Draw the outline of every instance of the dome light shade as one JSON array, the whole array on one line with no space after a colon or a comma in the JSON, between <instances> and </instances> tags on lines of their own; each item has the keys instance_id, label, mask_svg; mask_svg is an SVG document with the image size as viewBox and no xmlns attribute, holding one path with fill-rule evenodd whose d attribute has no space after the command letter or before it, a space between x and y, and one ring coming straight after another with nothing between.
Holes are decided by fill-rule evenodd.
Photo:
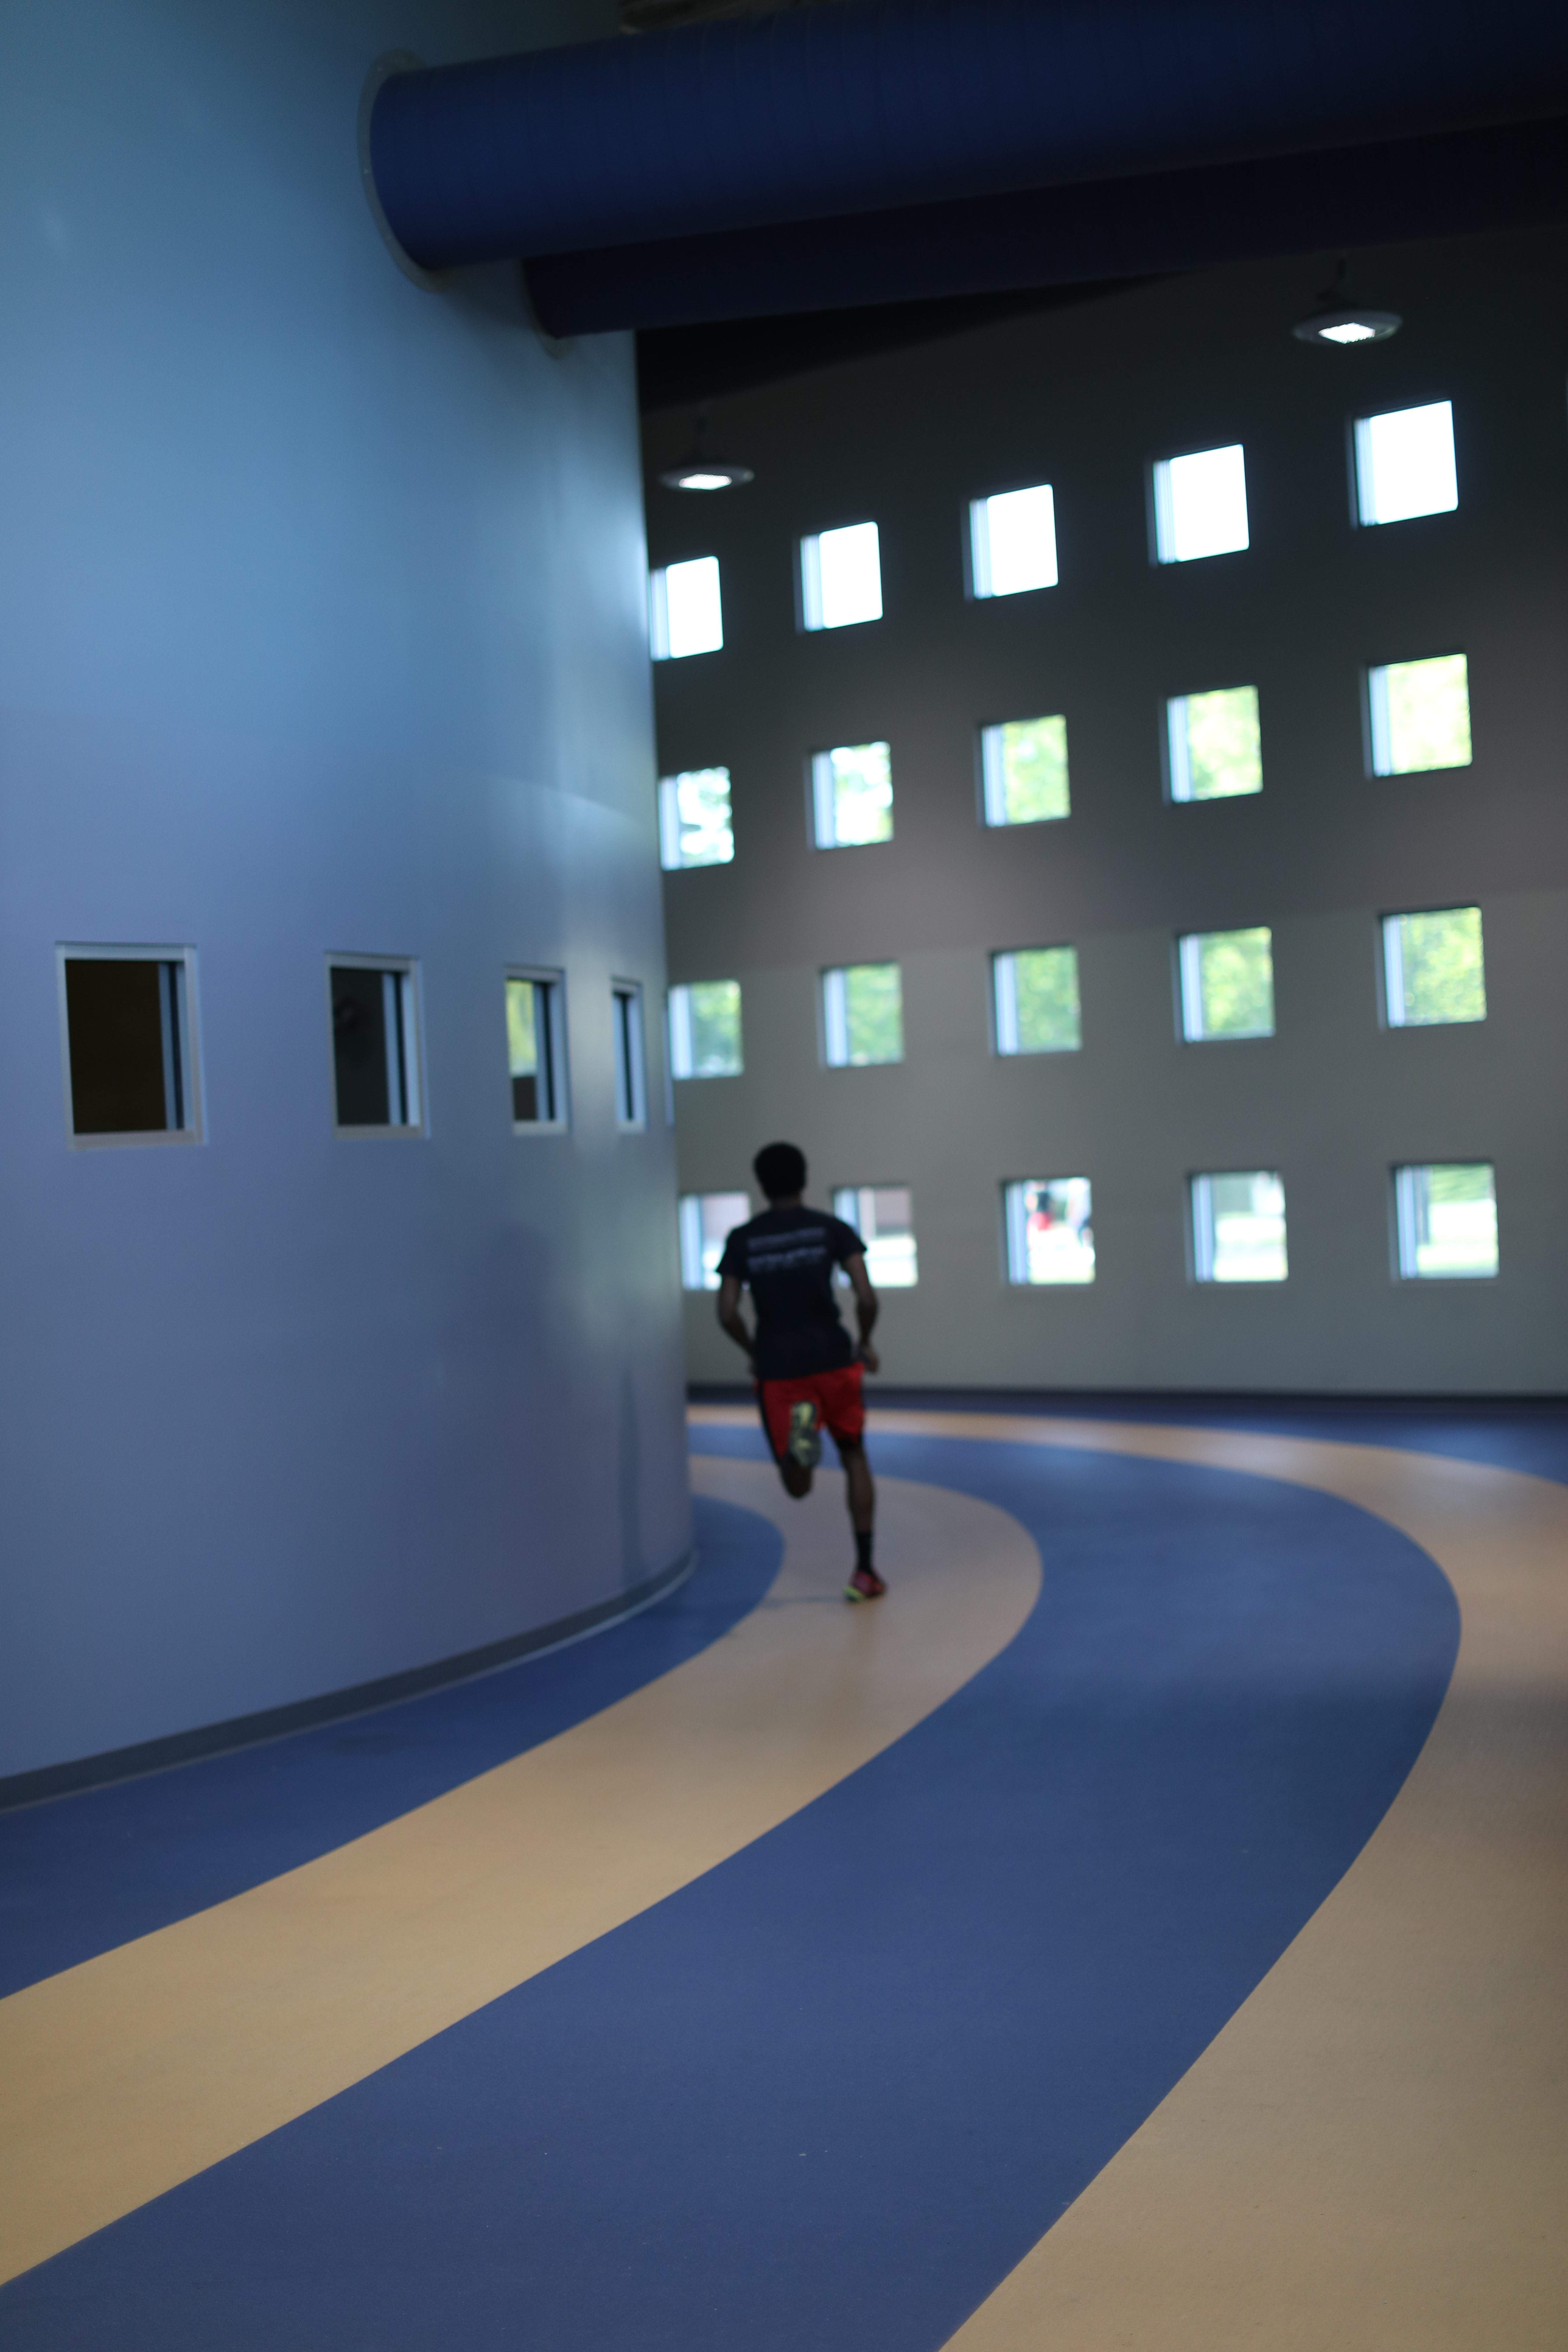
<instances>
[{"instance_id":1,"label":"dome light shade","mask_svg":"<svg viewBox=\"0 0 1568 2352\"><path fill-rule=\"evenodd\" d=\"M1399 313L1354 305L1317 311L1295 324L1292 332L1300 341L1342 347L1387 339L1398 331L1403 322Z\"/></svg>"},{"instance_id":2,"label":"dome light shade","mask_svg":"<svg viewBox=\"0 0 1568 2352\"><path fill-rule=\"evenodd\" d=\"M660 474L658 478L662 485L675 490L712 492L743 485L753 479L752 470L742 466L712 459L704 455L690 458L683 464Z\"/></svg>"}]
</instances>

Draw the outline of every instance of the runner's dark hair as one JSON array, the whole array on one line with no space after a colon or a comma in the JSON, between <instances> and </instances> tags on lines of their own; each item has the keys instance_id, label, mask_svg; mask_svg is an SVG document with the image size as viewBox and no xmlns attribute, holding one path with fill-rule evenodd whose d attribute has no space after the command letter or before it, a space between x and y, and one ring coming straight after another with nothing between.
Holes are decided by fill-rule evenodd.
<instances>
[{"instance_id":1,"label":"runner's dark hair","mask_svg":"<svg viewBox=\"0 0 1568 2352\"><path fill-rule=\"evenodd\" d=\"M789 1198L803 1192L806 1181L807 1169L805 1156L796 1146L786 1142L773 1142L763 1147L756 1155L752 1164L760 1186L769 1202Z\"/></svg>"}]
</instances>

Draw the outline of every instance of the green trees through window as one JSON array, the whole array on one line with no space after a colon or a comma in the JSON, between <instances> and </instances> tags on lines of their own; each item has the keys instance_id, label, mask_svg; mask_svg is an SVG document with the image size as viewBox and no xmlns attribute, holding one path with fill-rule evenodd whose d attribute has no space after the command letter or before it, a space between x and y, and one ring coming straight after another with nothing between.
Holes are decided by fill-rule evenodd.
<instances>
[{"instance_id":1,"label":"green trees through window","mask_svg":"<svg viewBox=\"0 0 1568 2352\"><path fill-rule=\"evenodd\" d=\"M1383 925L1387 1021L1391 1026L1439 1024L1485 1020L1487 1011L1481 914L1477 907L1387 916Z\"/></svg>"},{"instance_id":2,"label":"green trees through window","mask_svg":"<svg viewBox=\"0 0 1568 2352\"><path fill-rule=\"evenodd\" d=\"M1077 952L1069 946L998 953L993 959L996 1050L1004 1055L1076 1051L1082 1045Z\"/></svg>"},{"instance_id":3,"label":"green trees through window","mask_svg":"<svg viewBox=\"0 0 1568 2352\"><path fill-rule=\"evenodd\" d=\"M1060 714L1010 721L985 728L982 733L982 763L985 822L991 825L1018 824L1065 818L1070 814L1066 719Z\"/></svg>"},{"instance_id":4,"label":"green trees through window","mask_svg":"<svg viewBox=\"0 0 1568 2352\"><path fill-rule=\"evenodd\" d=\"M1167 705L1170 798L1182 802L1258 793L1263 789L1258 700L1257 688L1247 686L1171 698Z\"/></svg>"},{"instance_id":5,"label":"green trees through window","mask_svg":"<svg viewBox=\"0 0 1568 2352\"><path fill-rule=\"evenodd\" d=\"M1244 929L1184 936L1179 942L1183 1034L1189 1041L1260 1037L1274 1034L1271 932L1266 926Z\"/></svg>"},{"instance_id":6,"label":"green trees through window","mask_svg":"<svg viewBox=\"0 0 1568 2352\"><path fill-rule=\"evenodd\" d=\"M901 1062L903 1055L900 971L896 962L833 969L822 974L826 1059L830 1066L858 1066Z\"/></svg>"}]
</instances>

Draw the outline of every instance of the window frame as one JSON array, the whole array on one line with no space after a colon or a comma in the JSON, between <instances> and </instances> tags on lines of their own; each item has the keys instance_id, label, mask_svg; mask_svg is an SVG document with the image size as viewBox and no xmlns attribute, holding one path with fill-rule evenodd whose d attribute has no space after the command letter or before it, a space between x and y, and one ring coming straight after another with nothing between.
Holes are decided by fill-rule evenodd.
<instances>
[{"instance_id":1,"label":"window frame","mask_svg":"<svg viewBox=\"0 0 1568 2352\"><path fill-rule=\"evenodd\" d=\"M903 1067L908 1058L903 1030L902 963L899 958L885 958L857 965L819 967L817 994L822 1066L826 1070L860 1070ZM899 973L900 1053L898 1057L874 1062L854 1062L849 1054L847 977L851 971L891 968ZM834 1059L832 1050L837 1032L841 1031L845 1048L844 1059ZM837 1012L830 1002L830 982L838 982Z\"/></svg>"},{"instance_id":2,"label":"window frame","mask_svg":"<svg viewBox=\"0 0 1568 2352\"><path fill-rule=\"evenodd\" d=\"M613 977L610 983L614 1091L616 1131L624 1135L647 1132L647 1040L642 982L623 977Z\"/></svg>"},{"instance_id":3,"label":"window frame","mask_svg":"<svg viewBox=\"0 0 1568 2352\"><path fill-rule=\"evenodd\" d=\"M1186 1178L1186 1244L1189 1281L1193 1286L1225 1292L1281 1291L1289 1285L1288 1197L1281 1171L1277 1168L1220 1168L1189 1171ZM1215 1246L1212 1184L1216 1177L1271 1177L1286 1199L1285 1231L1286 1270L1282 1276L1239 1280L1222 1280L1214 1274ZM1201 1221L1198 1209L1200 1185L1206 1213Z\"/></svg>"},{"instance_id":4,"label":"window frame","mask_svg":"<svg viewBox=\"0 0 1568 2352\"><path fill-rule=\"evenodd\" d=\"M1362 675L1362 714L1365 771L1368 779L1379 782L1461 774L1475 765L1474 722L1468 651L1458 645L1446 649L1363 664ZM1413 667L1429 661L1457 658L1464 661L1466 710L1471 747L1469 761L1452 765L1405 769L1378 765L1379 742L1392 756L1385 683L1380 692L1374 681L1385 678L1391 669Z\"/></svg>"},{"instance_id":5,"label":"window frame","mask_svg":"<svg viewBox=\"0 0 1568 2352\"><path fill-rule=\"evenodd\" d=\"M1175 714L1179 707L1184 715L1188 703L1215 694L1252 693L1257 706L1259 772L1262 776L1261 689L1252 680L1237 680L1228 684L1190 688L1163 698L1161 731L1163 797L1169 806L1186 807L1250 801L1261 798L1265 788L1262 780L1253 792L1199 795L1191 791L1191 754L1184 718L1180 757L1177 752ZM1178 770L1185 776L1189 789L1184 793L1177 790Z\"/></svg>"},{"instance_id":6,"label":"window frame","mask_svg":"<svg viewBox=\"0 0 1568 2352\"><path fill-rule=\"evenodd\" d=\"M1436 1162L1397 1162L1391 1165L1389 1196L1393 1278L1396 1286L1501 1281L1501 1254L1496 1161L1485 1160ZM1422 1273L1415 1265L1412 1188L1407 1181L1422 1171L1455 1167L1487 1168L1490 1173L1495 1240L1495 1263L1488 1272Z\"/></svg>"},{"instance_id":7,"label":"window frame","mask_svg":"<svg viewBox=\"0 0 1568 2352\"><path fill-rule=\"evenodd\" d=\"M1090 1190L1090 1229L1093 1223L1092 1202L1093 1180L1088 1177L1033 1176L1002 1179L1000 1192L1002 1221L1002 1265L1004 1286L1007 1292L1068 1294L1091 1291L1098 1278L1098 1250L1094 1251L1095 1265L1088 1278L1037 1283L1017 1268L1027 1265L1027 1229L1023 1214L1023 1195L1026 1187L1083 1181Z\"/></svg>"},{"instance_id":8,"label":"window frame","mask_svg":"<svg viewBox=\"0 0 1568 2352\"><path fill-rule=\"evenodd\" d=\"M870 625L886 617L885 583L881 559L880 525L874 517L860 515L847 520L823 524L797 536L795 566L795 586L797 632L803 635L835 635L844 629ZM877 535L879 611L855 621L828 623L822 618L820 540L836 532L869 527Z\"/></svg>"},{"instance_id":9,"label":"window frame","mask_svg":"<svg viewBox=\"0 0 1568 2352\"><path fill-rule=\"evenodd\" d=\"M983 829L989 832L1011 833L1034 825L1069 822L1072 815L1070 737L1065 710L1037 713L1033 718L1005 719L981 722L975 730L975 771L978 818ZM1042 817L1014 818L992 814L994 806L1005 806L1006 783L1004 763L1003 737L1007 727L1037 725L1051 719L1060 719L1067 743L1068 808L1059 814Z\"/></svg>"},{"instance_id":10,"label":"window frame","mask_svg":"<svg viewBox=\"0 0 1568 2352\"><path fill-rule=\"evenodd\" d=\"M504 983L527 982L548 991L546 1013L546 1048L550 1065L549 1078L552 1115L547 1119L520 1121L513 1116L510 1123L514 1136L563 1135L571 1131L564 971L559 968L510 963L504 967Z\"/></svg>"},{"instance_id":11,"label":"window frame","mask_svg":"<svg viewBox=\"0 0 1568 2352\"><path fill-rule=\"evenodd\" d=\"M888 847L895 837L896 822L890 738L869 738L860 743L838 743L807 754L806 781L808 844L815 853ZM879 841L849 841L823 836L822 821L826 812L831 827L836 827L837 809L833 761L836 752L868 750L879 743L887 750L889 795L888 834Z\"/></svg>"},{"instance_id":12,"label":"window frame","mask_svg":"<svg viewBox=\"0 0 1568 2352\"><path fill-rule=\"evenodd\" d=\"M966 601L973 602L1008 601L1016 596L1037 593L1060 585L1060 552L1054 482L1034 480L1011 483L975 494L966 501L963 540L963 575ZM991 567L989 506L993 499L1044 489L1050 502L1052 577L1026 589L996 591L989 584ZM985 541L984 562L981 560L980 534L983 528Z\"/></svg>"},{"instance_id":13,"label":"window frame","mask_svg":"<svg viewBox=\"0 0 1568 2352\"><path fill-rule=\"evenodd\" d=\"M677 1198L677 1234L682 1294L689 1297L712 1296L721 1286L717 1279L710 1286L705 1279L693 1284L687 1277L693 1255L700 1271L701 1254L700 1204L706 1199L726 1197L722 1192L680 1192ZM746 1202L746 1216L740 1221L744 1223L756 1213L749 1188L739 1188L732 1196ZM695 1252L690 1249L689 1208L698 1211Z\"/></svg>"},{"instance_id":14,"label":"window frame","mask_svg":"<svg viewBox=\"0 0 1568 2352\"><path fill-rule=\"evenodd\" d=\"M74 1150L198 1144L206 1142L205 1092L199 1038L196 950L194 946L56 942L56 961L64 1116L68 1148ZM184 1123L177 1127L82 1133L76 1129L66 965L75 961L156 962L170 977L168 995L161 974L159 992L164 1057L165 1104L173 1092L175 1107L185 1112Z\"/></svg>"},{"instance_id":15,"label":"window frame","mask_svg":"<svg viewBox=\"0 0 1568 2352\"><path fill-rule=\"evenodd\" d=\"M713 980L668 984L666 1001L669 1073L672 1083L709 1083L737 1078L744 1076L743 987L738 976L719 975L717 983L732 985L737 992L737 1020L740 1030L740 1062L736 1068L721 1072L700 1072L691 1067L680 1068L680 1059L692 1059L689 1050L683 1055L677 1051L681 1024L677 1019L676 998L686 999L684 1045L690 1048L689 995L693 988L715 985Z\"/></svg>"},{"instance_id":16,"label":"window frame","mask_svg":"<svg viewBox=\"0 0 1568 2352\"><path fill-rule=\"evenodd\" d=\"M724 649L721 563L718 555L710 551L701 554L671 559L648 570L648 641L650 660L656 663L692 659ZM720 644L693 649L689 653L677 654L670 649L668 579L668 572L689 563L712 562L718 573L718 604L720 619Z\"/></svg>"},{"instance_id":17,"label":"window frame","mask_svg":"<svg viewBox=\"0 0 1568 2352\"><path fill-rule=\"evenodd\" d=\"M1352 530L1386 529L1403 522L1430 520L1459 510L1458 441L1454 427L1454 404L1451 394L1436 400L1405 402L1401 408L1353 414L1346 421L1350 509ZM1363 475L1363 451L1365 446L1370 456L1370 426L1383 419L1436 407L1445 407L1448 410L1450 447L1453 458L1455 495L1452 505L1423 509L1419 513L1384 519L1366 513ZM1368 464L1369 485L1375 480L1375 467Z\"/></svg>"},{"instance_id":18,"label":"window frame","mask_svg":"<svg viewBox=\"0 0 1568 2352\"><path fill-rule=\"evenodd\" d=\"M349 1140L426 1140L430 1131L421 967L419 958L329 950L324 957L333 1138ZM397 981L400 1087L405 1107L413 1107L416 1115L408 1122L380 1124L342 1124L338 1118L337 1073L332 1012L332 971L338 968L375 972ZM391 1065L389 1056L389 1108L392 1096Z\"/></svg>"},{"instance_id":19,"label":"window frame","mask_svg":"<svg viewBox=\"0 0 1568 2352\"><path fill-rule=\"evenodd\" d=\"M1273 924L1231 924L1221 929L1177 933L1174 940L1175 1005L1178 1041L1184 1045L1194 1044L1227 1045L1267 1042L1279 1035L1274 981ZM1200 947L1205 940L1231 937L1255 930L1265 930L1268 937L1270 994L1276 1016L1268 1030L1214 1032L1188 1027L1189 1001L1195 1003L1201 1019L1204 1007ZM1218 1170L1204 1173L1275 1173L1279 1171Z\"/></svg>"},{"instance_id":20,"label":"window frame","mask_svg":"<svg viewBox=\"0 0 1568 2352\"><path fill-rule=\"evenodd\" d=\"M1076 941L1049 941L1019 948L990 950L989 957L991 1037L992 1050L998 1059L1032 1060L1082 1052L1082 995ZM1016 1042L1017 1034L1017 1015L1016 961L1020 955L1067 953L1072 955L1079 1012L1079 1038L1073 1045L1027 1047L1005 1042L1005 1032L1010 1029ZM1013 966L1010 986L1012 1000L1009 1019L1004 1020L1002 966ZM1017 1181L1051 1181L1066 1180L1029 1178Z\"/></svg>"},{"instance_id":21,"label":"window frame","mask_svg":"<svg viewBox=\"0 0 1568 2352\"><path fill-rule=\"evenodd\" d=\"M1149 459L1146 468L1146 510L1151 563L1159 571L1179 571L1191 562L1204 562L1250 551L1252 547L1250 491L1246 465L1246 440L1229 441L1178 449ZM1170 488L1170 467L1186 458L1214 455L1235 448L1242 452L1243 497L1247 535L1241 546L1214 550L1203 554L1184 556L1173 551L1175 528L1173 502ZM1168 536L1173 551L1170 553L1163 551Z\"/></svg>"},{"instance_id":22,"label":"window frame","mask_svg":"<svg viewBox=\"0 0 1568 2352\"><path fill-rule=\"evenodd\" d=\"M680 769L657 778L656 804L661 872L668 873L705 870L735 862L733 789L732 772L724 763L715 762L703 769ZM723 773L730 787L730 854L727 858L687 861L679 856L681 822L679 807L679 785L684 775ZM676 853L673 861L668 854L672 846Z\"/></svg>"},{"instance_id":23,"label":"window frame","mask_svg":"<svg viewBox=\"0 0 1568 2352\"><path fill-rule=\"evenodd\" d=\"M1404 908L1380 913L1376 919L1376 949L1381 1025L1389 1031L1468 1029L1484 1026L1491 1015L1489 1011L1458 1021L1411 1021L1404 1014L1404 956L1397 928L1400 922L1430 915L1475 913L1481 934L1481 982L1483 999L1486 993L1484 912L1479 901L1462 901L1436 906ZM1399 971L1398 996L1402 1009L1396 1017L1394 1011L1395 992L1393 983L1395 963Z\"/></svg>"}]
</instances>

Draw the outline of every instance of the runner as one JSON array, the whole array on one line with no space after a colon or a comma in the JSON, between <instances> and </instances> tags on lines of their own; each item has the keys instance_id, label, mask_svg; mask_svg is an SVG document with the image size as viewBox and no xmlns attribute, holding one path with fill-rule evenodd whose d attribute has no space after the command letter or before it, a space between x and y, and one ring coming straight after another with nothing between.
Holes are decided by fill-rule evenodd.
<instances>
[{"instance_id":1,"label":"runner","mask_svg":"<svg viewBox=\"0 0 1568 2352\"><path fill-rule=\"evenodd\" d=\"M762 1214L731 1232L720 1265L719 1322L752 1361L764 1429L786 1491L796 1499L809 1494L826 1425L843 1462L857 1559L844 1597L854 1602L879 1597L887 1588L872 1565L875 1488L864 1445L863 1370L879 1370L879 1358L868 1343L879 1306L866 1268L864 1242L851 1225L803 1204L807 1163L797 1147L780 1141L759 1150L752 1166L769 1206ZM854 1293L859 1339L852 1344L832 1297L831 1279L835 1265L843 1266ZM756 1320L754 1339L740 1312L742 1291L750 1286Z\"/></svg>"}]
</instances>

